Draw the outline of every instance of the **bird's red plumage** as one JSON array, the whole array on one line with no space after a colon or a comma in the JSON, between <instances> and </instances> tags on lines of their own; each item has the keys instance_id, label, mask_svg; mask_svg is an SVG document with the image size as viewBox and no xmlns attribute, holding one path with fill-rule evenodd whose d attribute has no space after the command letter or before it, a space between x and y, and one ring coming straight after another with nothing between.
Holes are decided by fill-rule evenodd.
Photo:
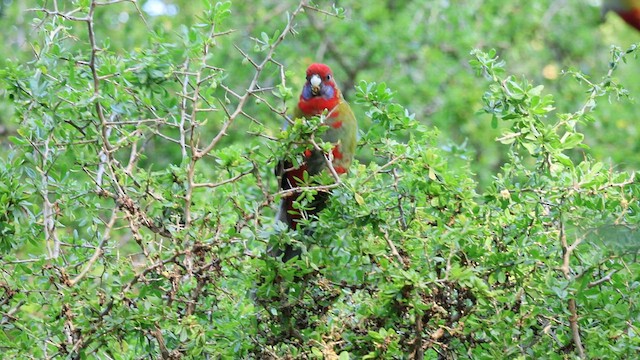
<instances>
[{"instance_id":1,"label":"bird's red plumage","mask_svg":"<svg viewBox=\"0 0 640 360\"><path fill-rule=\"evenodd\" d=\"M306 100L301 96L299 101L298 106L304 115L308 116L312 116L319 115L323 113L325 109L330 111L337 106L340 101L336 91L336 96L330 99L325 99L321 97L316 97ZM338 112L334 112L329 115L329 117L334 117L338 115Z\"/></svg>"},{"instance_id":2,"label":"bird's red plumage","mask_svg":"<svg viewBox=\"0 0 640 360\"><path fill-rule=\"evenodd\" d=\"M321 75L319 76L324 79L327 75L331 75L332 73L331 69L326 64L318 63L313 63L307 68L306 75L310 76L313 74Z\"/></svg>"},{"instance_id":3,"label":"bird's red plumage","mask_svg":"<svg viewBox=\"0 0 640 360\"><path fill-rule=\"evenodd\" d=\"M631 9L624 11L619 11L618 13L621 18L630 25L639 30L640 30L640 8L631 8Z\"/></svg>"},{"instance_id":4,"label":"bird's red plumage","mask_svg":"<svg viewBox=\"0 0 640 360\"><path fill-rule=\"evenodd\" d=\"M341 153L339 149L339 145L335 145L332 150L332 154L335 159L341 159L343 158L343 154Z\"/></svg>"}]
</instances>

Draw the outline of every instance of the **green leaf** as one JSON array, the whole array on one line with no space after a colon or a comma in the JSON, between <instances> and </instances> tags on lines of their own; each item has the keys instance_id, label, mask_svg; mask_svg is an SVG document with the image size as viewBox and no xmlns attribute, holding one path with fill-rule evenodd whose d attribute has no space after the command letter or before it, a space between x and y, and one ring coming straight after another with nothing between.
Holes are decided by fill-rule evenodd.
<instances>
[{"instance_id":1,"label":"green leaf","mask_svg":"<svg viewBox=\"0 0 640 360\"><path fill-rule=\"evenodd\" d=\"M584 135L580 133L567 133L562 139L562 148L565 149L570 149L574 148L584 140Z\"/></svg>"}]
</instances>

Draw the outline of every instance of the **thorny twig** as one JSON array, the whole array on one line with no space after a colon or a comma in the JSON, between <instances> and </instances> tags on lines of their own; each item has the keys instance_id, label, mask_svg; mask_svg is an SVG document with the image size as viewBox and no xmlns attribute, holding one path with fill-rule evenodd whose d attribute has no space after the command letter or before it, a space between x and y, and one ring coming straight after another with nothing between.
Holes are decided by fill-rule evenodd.
<instances>
[{"instance_id":1,"label":"thorny twig","mask_svg":"<svg viewBox=\"0 0 640 360\"><path fill-rule=\"evenodd\" d=\"M571 272L570 262L573 252L583 239L578 237L571 245L568 244L564 222L561 218L559 226L559 236L563 252L563 261L561 269L566 279L570 281L572 277ZM574 296L568 300L568 304L570 315L569 320L573 342L577 350L578 354L581 358L585 358L585 352L581 341L576 302Z\"/></svg>"}]
</instances>

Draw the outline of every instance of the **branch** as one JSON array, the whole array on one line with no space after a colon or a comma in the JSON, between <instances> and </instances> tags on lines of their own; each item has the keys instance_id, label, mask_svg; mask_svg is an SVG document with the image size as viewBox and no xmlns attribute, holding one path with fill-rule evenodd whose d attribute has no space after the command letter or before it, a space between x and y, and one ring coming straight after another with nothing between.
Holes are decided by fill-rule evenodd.
<instances>
[{"instance_id":1,"label":"branch","mask_svg":"<svg viewBox=\"0 0 640 360\"><path fill-rule=\"evenodd\" d=\"M274 196L282 196L286 197L298 192L310 191L327 192L332 189L337 187L341 184L337 183L327 185L309 186L297 187L289 189L282 190L274 194Z\"/></svg>"},{"instance_id":2,"label":"branch","mask_svg":"<svg viewBox=\"0 0 640 360\"><path fill-rule=\"evenodd\" d=\"M376 171L368 176L362 183L363 184L364 184L370 181L376 175L380 173L387 168L392 165L399 160L404 159L406 155L400 155L392 159L382 166Z\"/></svg>"},{"instance_id":3,"label":"branch","mask_svg":"<svg viewBox=\"0 0 640 360\"><path fill-rule=\"evenodd\" d=\"M182 159L185 159L187 156L186 133L185 125L187 116L187 103L188 97L186 96L188 91L189 85L189 81L190 77L187 72L189 64L189 59L187 58L184 63L183 66L185 73L183 84L183 93L182 100L180 108L180 122L179 126L180 136L180 141L179 139L182 155ZM194 119L189 119L192 121Z\"/></svg>"},{"instance_id":4,"label":"branch","mask_svg":"<svg viewBox=\"0 0 640 360\"><path fill-rule=\"evenodd\" d=\"M620 270L615 269L615 270L610 271L607 275L597 280L588 283L587 287L590 288L597 286L605 282L606 282L610 281L613 275L619 271Z\"/></svg>"},{"instance_id":5,"label":"branch","mask_svg":"<svg viewBox=\"0 0 640 360\"><path fill-rule=\"evenodd\" d=\"M156 323L154 330L153 328L150 332L156 340L161 354L161 358L164 360L165 359L172 359L171 354L167 348L161 330Z\"/></svg>"},{"instance_id":6,"label":"branch","mask_svg":"<svg viewBox=\"0 0 640 360\"><path fill-rule=\"evenodd\" d=\"M113 208L112 214L110 220L106 226L102 238L100 242L96 248L93 255L82 270L74 279L70 280L70 287L75 285L86 276L87 273L89 272L93 265L103 253L103 247L106 242L110 237L110 233L115 223L117 211Z\"/></svg>"},{"instance_id":7,"label":"branch","mask_svg":"<svg viewBox=\"0 0 640 360\"><path fill-rule=\"evenodd\" d=\"M579 325L578 324L578 317L577 313L576 302L574 298L570 298L568 302L571 315L569 319L572 336L573 341L577 349L580 358L584 359L585 355L584 348L581 341Z\"/></svg>"},{"instance_id":8,"label":"branch","mask_svg":"<svg viewBox=\"0 0 640 360\"><path fill-rule=\"evenodd\" d=\"M271 61L277 47L285 38L288 33L293 32L293 20L303 9L306 4L307 0L301 0L298 6L291 15L287 24L274 43L271 45L267 54L260 64L255 63L247 56L244 57L253 64L256 70L248 88L244 94L239 100L239 102L234 111L227 119L218 133L205 148L200 151L195 151L194 155L194 159L198 159L209 153L226 134L228 129L237 117L237 116L241 114L247 101L253 92L255 92L258 87L258 80L266 64Z\"/></svg>"},{"instance_id":9,"label":"branch","mask_svg":"<svg viewBox=\"0 0 640 360\"><path fill-rule=\"evenodd\" d=\"M399 219L402 231L403 230L407 230L407 224L406 222L404 209L402 203L403 195L401 194L398 186L399 176L397 172L397 168L392 169L392 174L394 178L394 188L397 194L397 201L398 205L397 206L399 213Z\"/></svg>"},{"instance_id":10,"label":"branch","mask_svg":"<svg viewBox=\"0 0 640 360\"><path fill-rule=\"evenodd\" d=\"M50 151L49 143L52 135L49 133L44 145L44 152L40 154L42 158L41 169L42 192L43 202L43 211L42 209L45 235L50 258L55 259L59 257L60 253L60 241L57 235L55 226L57 209L58 206L56 202L52 203L49 199L49 175L47 170ZM53 244L53 248L49 247L52 242Z\"/></svg>"},{"instance_id":11,"label":"branch","mask_svg":"<svg viewBox=\"0 0 640 360\"><path fill-rule=\"evenodd\" d=\"M392 254L393 255L398 259L399 263L403 265L404 267L405 263L404 260L397 250L394 243L393 242L389 236L388 231L385 229L380 229L383 231L385 240L386 240Z\"/></svg>"},{"instance_id":12,"label":"branch","mask_svg":"<svg viewBox=\"0 0 640 360\"><path fill-rule=\"evenodd\" d=\"M26 300L20 300L16 305L5 313L4 314L0 320L0 325L3 325L9 322L9 321L13 321L17 320L14 316L14 314L18 312L22 306L26 303Z\"/></svg>"},{"instance_id":13,"label":"branch","mask_svg":"<svg viewBox=\"0 0 640 360\"><path fill-rule=\"evenodd\" d=\"M241 178L254 172L254 171L253 167L251 170L241 173L235 176L225 180L215 183L193 183L192 186L193 188L206 187L210 188L214 188L230 183L234 182Z\"/></svg>"},{"instance_id":14,"label":"branch","mask_svg":"<svg viewBox=\"0 0 640 360\"><path fill-rule=\"evenodd\" d=\"M422 315L416 308L415 313L416 318L415 333L416 338L414 340L414 349L412 353L414 360L420 360L424 359L424 353L422 336L423 328Z\"/></svg>"},{"instance_id":15,"label":"branch","mask_svg":"<svg viewBox=\"0 0 640 360\"><path fill-rule=\"evenodd\" d=\"M571 276L570 259L574 250L582 240L581 238L576 239L576 241L570 245L568 245L565 229L564 222L560 219L560 229L559 233L561 245L563 250L563 262L561 269L566 279L571 281ZM577 350L580 358L585 358L584 348L581 341L576 302L574 297L568 300L568 306L570 314L569 321L572 334L572 339Z\"/></svg>"},{"instance_id":16,"label":"branch","mask_svg":"<svg viewBox=\"0 0 640 360\"><path fill-rule=\"evenodd\" d=\"M118 196L106 190L99 190L97 195L114 199L119 209L125 210L126 213L132 216L131 221L135 221L135 224L139 223L153 232L157 234L171 239L173 236L170 231L161 225L156 225L154 221L142 210L141 210L131 198L126 195Z\"/></svg>"}]
</instances>

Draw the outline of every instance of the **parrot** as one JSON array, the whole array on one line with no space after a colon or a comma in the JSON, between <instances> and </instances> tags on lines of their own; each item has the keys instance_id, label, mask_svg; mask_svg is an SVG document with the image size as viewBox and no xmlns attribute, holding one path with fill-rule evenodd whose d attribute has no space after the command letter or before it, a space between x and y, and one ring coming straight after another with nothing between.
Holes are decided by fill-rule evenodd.
<instances>
[{"instance_id":1,"label":"parrot","mask_svg":"<svg viewBox=\"0 0 640 360\"><path fill-rule=\"evenodd\" d=\"M334 144L329 155L317 149L306 150L303 155L303 162L295 168L290 161L279 161L274 173L279 180L281 190L288 190L301 186L305 172L310 176L318 174L324 170L328 170L328 160L330 160L336 173L340 175L347 173L355 153L357 138L357 123L355 115L336 84L330 67L321 63L313 63L306 69L306 81L302 89L297 106L293 112L294 118L304 118L308 119L322 114L326 111L323 125L327 130L320 135L322 140ZM300 196L300 192L294 192L282 198L276 218L288 226L292 230L298 230L298 224L301 219L315 215L325 207L329 195L325 192L318 192L310 204L311 210L302 211L293 207L294 202ZM283 252L281 249L272 249L271 254L277 258L283 255L282 261L286 262L301 254L301 250L288 244Z\"/></svg>"},{"instance_id":2,"label":"parrot","mask_svg":"<svg viewBox=\"0 0 640 360\"><path fill-rule=\"evenodd\" d=\"M603 14L609 11L613 11L617 13L626 23L640 31L640 0L604 0L602 7Z\"/></svg>"}]
</instances>

